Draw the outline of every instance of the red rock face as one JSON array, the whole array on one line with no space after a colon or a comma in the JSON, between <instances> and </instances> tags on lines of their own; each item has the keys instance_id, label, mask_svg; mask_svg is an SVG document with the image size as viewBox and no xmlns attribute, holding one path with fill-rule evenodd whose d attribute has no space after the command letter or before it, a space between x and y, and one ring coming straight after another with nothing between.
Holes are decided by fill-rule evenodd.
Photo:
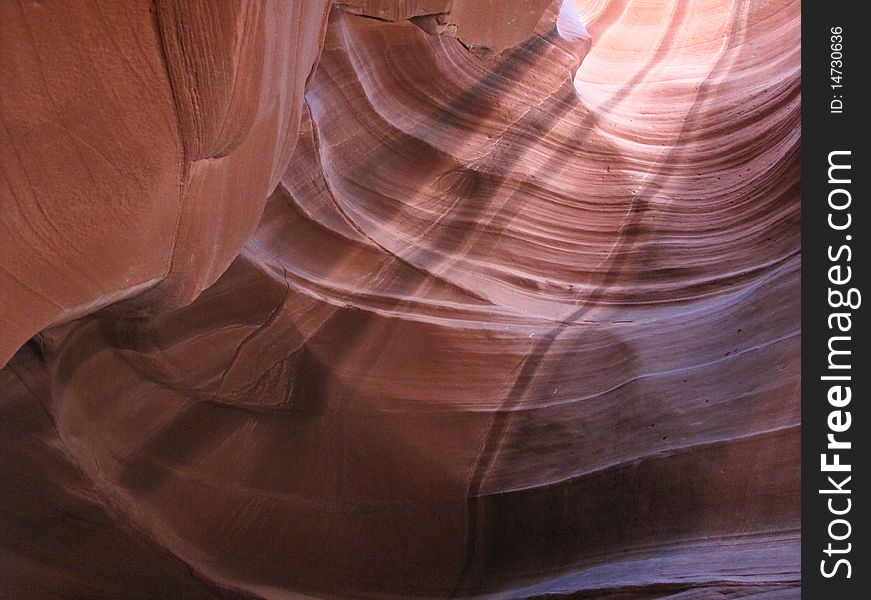
<instances>
[{"instance_id":1,"label":"red rock face","mask_svg":"<svg viewBox=\"0 0 871 600\"><path fill-rule=\"evenodd\" d=\"M306 80L312 72L320 49L328 2L166 2L71 2L48 5L38 2L4 3L0 52L3 56L0 106L2 113L3 217L0 228L0 365L29 337L48 326L67 321L130 298L117 312L149 313L186 305L221 275L250 236L260 218L264 202L284 170L295 146Z\"/></svg>"},{"instance_id":2,"label":"red rock face","mask_svg":"<svg viewBox=\"0 0 871 600\"><path fill-rule=\"evenodd\" d=\"M334 5L352 13L392 22L409 20L429 33L456 37L474 53L486 56L501 52L528 39L551 0L399 0L342 0Z\"/></svg>"},{"instance_id":3,"label":"red rock face","mask_svg":"<svg viewBox=\"0 0 871 600\"><path fill-rule=\"evenodd\" d=\"M2 337L8 355L39 331L0 374L8 457L0 476L25 483L0 493L0 548L14 559L0 569L0 588L16 597L536 597L555 593L583 597L795 595L799 581L799 2L689 2L507 2L490 11L473 4L347 2L332 9L310 2L243 5L168 3L138 9L9 7L16 34L0 38L20 59L1 68L18 86L0 89L3 115ZM506 15L517 17L512 27L491 27Z\"/></svg>"}]
</instances>

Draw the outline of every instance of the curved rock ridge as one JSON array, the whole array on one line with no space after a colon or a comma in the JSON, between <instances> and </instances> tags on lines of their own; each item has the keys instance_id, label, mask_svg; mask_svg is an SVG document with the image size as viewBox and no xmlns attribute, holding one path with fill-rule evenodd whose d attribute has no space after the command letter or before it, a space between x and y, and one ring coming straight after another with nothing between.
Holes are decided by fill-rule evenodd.
<instances>
[{"instance_id":1,"label":"curved rock ridge","mask_svg":"<svg viewBox=\"0 0 871 600\"><path fill-rule=\"evenodd\" d=\"M86 490L111 547L143 546L138 559L166 589L184 597L347 598L795 598L799 586L800 211L800 4L796 1L555 1L537 19L533 35L503 52L469 52L469 40L433 34L426 24L409 20L445 12L437 3L342 2L320 31L323 6L307 14L301 46L321 49L296 63L305 93L282 120L280 139L269 145L277 154L239 150L245 131L262 127L264 137L280 135L257 115L247 114L228 65L243 65L249 34L231 35L240 22L207 18L202 31L175 26L189 5L159 5L152 15L169 51L165 71L170 91L226 78L228 90L172 99L186 157L237 155L239 164L230 176L264 206L236 195L239 191L203 174L201 208L236 233L218 227L190 233L191 246L175 256L226 255L189 267L184 292L151 291L115 311L103 311L42 333L2 371L16 401L9 406L44 405L47 415L23 420L78 469L75 486ZM238 45L226 53L195 52L205 39L224 36ZM14 446L37 457L29 440Z\"/></svg>"}]
</instances>

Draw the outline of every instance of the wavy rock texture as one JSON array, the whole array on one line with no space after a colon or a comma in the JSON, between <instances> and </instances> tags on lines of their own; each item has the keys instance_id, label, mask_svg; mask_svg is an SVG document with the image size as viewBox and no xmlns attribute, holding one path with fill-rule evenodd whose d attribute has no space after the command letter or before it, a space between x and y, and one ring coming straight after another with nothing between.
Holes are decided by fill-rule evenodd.
<instances>
[{"instance_id":1,"label":"wavy rock texture","mask_svg":"<svg viewBox=\"0 0 871 600\"><path fill-rule=\"evenodd\" d=\"M17 561L1 579L39 597L239 597L738 598L797 598L799 582L799 82L799 3L707 0L660 2L593 1L550 5L526 41L483 59L452 35L433 35L409 19L443 9L407 4L391 15L332 10L315 71L306 57L292 68L308 77L298 125L251 118L247 125L215 127L220 115L240 116L249 101L208 96L190 104L174 99L187 156L223 156L246 128L261 130L275 154L247 151L230 177L251 196L236 197L210 157L194 176L210 203L201 208L228 228L195 229L179 258L245 245L232 262L212 256L172 302L150 293L135 298L140 313L105 312L45 331L3 369L3 411L18 433L10 438L10 479L21 477L27 487L4 492L0 548ZM200 43L224 32L210 15L201 30L179 27L182 4L155 12L168 54L169 91L232 77ZM319 44L321 7L298 21L298 35ZM296 150L261 212L277 164L291 146ZM21 547L39 521L49 545ZM27 505L31 487L46 498L46 507ZM226 38L247 49L245 33ZM88 527L102 537L82 541ZM263 40L274 40L269 18Z\"/></svg>"}]
</instances>

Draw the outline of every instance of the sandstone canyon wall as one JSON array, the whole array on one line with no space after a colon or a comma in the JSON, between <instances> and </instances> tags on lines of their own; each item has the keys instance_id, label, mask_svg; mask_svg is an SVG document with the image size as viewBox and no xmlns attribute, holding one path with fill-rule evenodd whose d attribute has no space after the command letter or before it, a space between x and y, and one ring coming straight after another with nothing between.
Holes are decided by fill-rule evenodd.
<instances>
[{"instance_id":1,"label":"sandstone canyon wall","mask_svg":"<svg viewBox=\"0 0 871 600\"><path fill-rule=\"evenodd\" d=\"M191 2L161 0L151 3L0 3L0 137L0 363L0 449L0 598L682 598L797 598L799 585L800 17L797 0L401 1Z\"/></svg>"}]
</instances>

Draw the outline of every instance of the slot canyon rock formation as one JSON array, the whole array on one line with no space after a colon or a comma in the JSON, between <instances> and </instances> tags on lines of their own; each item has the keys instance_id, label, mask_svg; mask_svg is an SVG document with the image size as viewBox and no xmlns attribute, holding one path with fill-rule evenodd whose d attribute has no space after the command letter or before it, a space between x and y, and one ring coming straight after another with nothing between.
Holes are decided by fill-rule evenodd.
<instances>
[{"instance_id":1,"label":"slot canyon rock formation","mask_svg":"<svg viewBox=\"0 0 871 600\"><path fill-rule=\"evenodd\" d=\"M0 597L41 599L372 598L795 598L799 591L800 13L798 0L450 0L43 2L0 3L0 385Z\"/></svg>"}]
</instances>

